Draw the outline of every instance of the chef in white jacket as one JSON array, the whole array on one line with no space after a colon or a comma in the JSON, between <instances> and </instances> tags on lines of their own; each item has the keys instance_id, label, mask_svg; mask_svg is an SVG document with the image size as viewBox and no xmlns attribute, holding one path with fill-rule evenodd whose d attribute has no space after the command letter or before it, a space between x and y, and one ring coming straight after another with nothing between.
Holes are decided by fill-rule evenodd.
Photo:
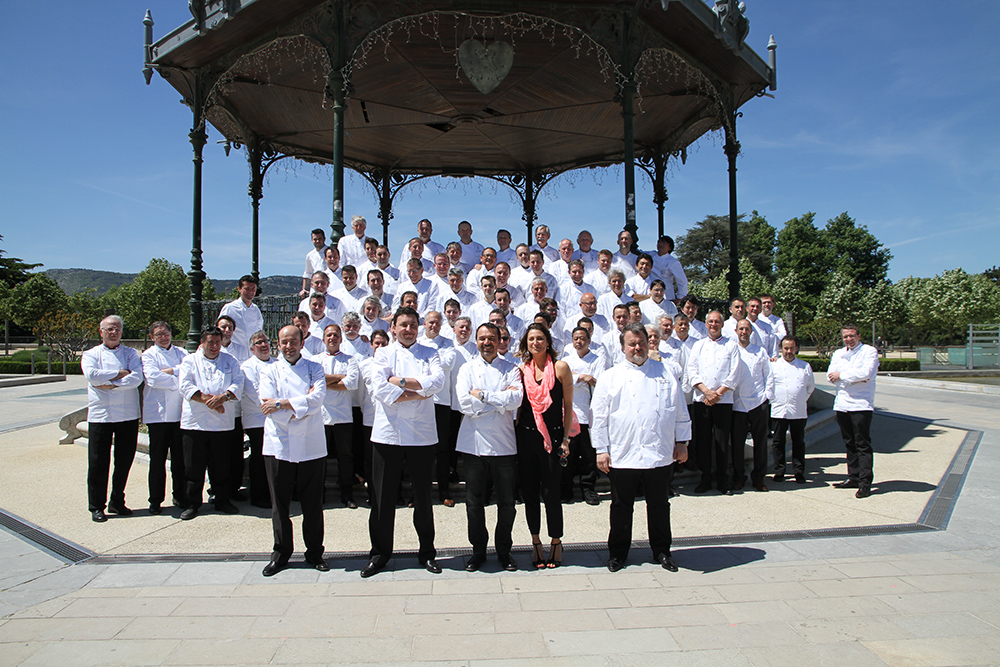
<instances>
[{"instance_id":1,"label":"chef in white jacket","mask_svg":"<svg viewBox=\"0 0 1000 667\"><path fill-rule=\"evenodd\" d=\"M773 421L774 433L772 443L772 453L775 465L774 472L774 481L779 482L784 479L786 468L785 443L786 431L790 432L792 444L792 472L799 483L805 483L805 454L804 433L807 420L807 402L815 388L814 372L809 364L796 356L798 352L798 343L795 338L786 336L780 343L781 356L771 366L774 382L774 400L771 405L770 413Z\"/></svg>"}]
</instances>

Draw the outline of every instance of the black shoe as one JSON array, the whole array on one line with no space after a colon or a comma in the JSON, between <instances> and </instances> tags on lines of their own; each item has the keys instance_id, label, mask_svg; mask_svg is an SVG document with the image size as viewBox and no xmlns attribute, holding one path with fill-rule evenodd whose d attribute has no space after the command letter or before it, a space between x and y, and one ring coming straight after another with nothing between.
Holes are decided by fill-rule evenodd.
<instances>
[{"instance_id":1,"label":"black shoe","mask_svg":"<svg viewBox=\"0 0 1000 667\"><path fill-rule=\"evenodd\" d=\"M351 499L346 499L342 501L346 508L351 509L357 509L358 507L357 503Z\"/></svg>"},{"instance_id":2,"label":"black shoe","mask_svg":"<svg viewBox=\"0 0 1000 667\"><path fill-rule=\"evenodd\" d=\"M773 481L776 482L783 482L785 477L783 473L775 473L773 477Z\"/></svg>"},{"instance_id":3,"label":"black shoe","mask_svg":"<svg viewBox=\"0 0 1000 667\"><path fill-rule=\"evenodd\" d=\"M735 492L731 489L719 489L720 494L728 496L733 496Z\"/></svg>"},{"instance_id":4,"label":"black shoe","mask_svg":"<svg viewBox=\"0 0 1000 667\"><path fill-rule=\"evenodd\" d=\"M92 510L92 521L97 522L105 522L108 520L104 510L100 509Z\"/></svg>"},{"instance_id":5,"label":"black shoe","mask_svg":"<svg viewBox=\"0 0 1000 667\"><path fill-rule=\"evenodd\" d=\"M265 577L269 577L274 575L281 571L285 567L285 563L282 563L276 560L272 560L266 564L262 570L262 575Z\"/></svg>"},{"instance_id":6,"label":"black shoe","mask_svg":"<svg viewBox=\"0 0 1000 667\"><path fill-rule=\"evenodd\" d=\"M806 479L804 475L805 474L800 473L796 474L794 478L796 483L800 484L804 484L806 483Z\"/></svg>"},{"instance_id":7,"label":"black shoe","mask_svg":"<svg viewBox=\"0 0 1000 667\"><path fill-rule=\"evenodd\" d=\"M709 491L712 487L711 483L704 482L699 484L695 487L694 492L700 494Z\"/></svg>"},{"instance_id":8,"label":"black shoe","mask_svg":"<svg viewBox=\"0 0 1000 667\"><path fill-rule=\"evenodd\" d=\"M848 479L841 482L835 483L832 486L839 489L857 489L860 487L859 482L855 480Z\"/></svg>"},{"instance_id":9,"label":"black shoe","mask_svg":"<svg viewBox=\"0 0 1000 667\"><path fill-rule=\"evenodd\" d=\"M610 572L617 572L625 567L625 563L617 558L611 558L607 563L607 567Z\"/></svg>"},{"instance_id":10,"label":"black shoe","mask_svg":"<svg viewBox=\"0 0 1000 667\"><path fill-rule=\"evenodd\" d=\"M421 563L425 570L433 574L440 574L443 570L433 557L425 561Z\"/></svg>"},{"instance_id":11,"label":"black shoe","mask_svg":"<svg viewBox=\"0 0 1000 667\"><path fill-rule=\"evenodd\" d=\"M107 514L111 514L123 516L133 516L133 511L129 508L123 504L119 505L114 503L109 503L106 510Z\"/></svg>"},{"instance_id":12,"label":"black shoe","mask_svg":"<svg viewBox=\"0 0 1000 667\"><path fill-rule=\"evenodd\" d=\"M248 499L246 495L241 491L237 490L231 494L230 499L233 501L243 502Z\"/></svg>"},{"instance_id":13,"label":"black shoe","mask_svg":"<svg viewBox=\"0 0 1000 667\"><path fill-rule=\"evenodd\" d=\"M253 507L270 510L272 509L272 505L270 502L260 501L252 501L251 504Z\"/></svg>"},{"instance_id":14,"label":"black shoe","mask_svg":"<svg viewBox=\"0 0 1000 667\"><path fill-rule=\"evenodd\" d=\"M385 564L379 562L377 559L373 559L360 571L360 576L363 578L368 578L376 574L382 570Z\"/></svg>"},{"instance_id":15,"label":"black shoe","mask_svg":"<svg viewBox=\"0 0 1000 667\"><path fill-rule=\"evenodd\" d=\"M588 489L583 492L585 502L589 505L596 506L600 504L600 500L598 494L594 490Z\"/></svg>"},{"instance_id":16,"label":"black shoe","mask_svg":"<svg viewBox=\"0 0 1000 667\"><path fill-rule=\"evenodd\" d=\"M766 492L768 491L768 487L762 482L753 485L755 489L759 492Z\"/></svg>"},{"instance_id":17,"label":"black shoe","mask_svg":"<svg viewBox=\"0 0 1000 667\"><path fill-rule=\"evenodd\" d=\"M508 554L506 555L498 555L498 559L500 563L504 570L510 572L514 572L518 570L518 566L516 562L513 557Z\"/></svg>"},{"instance_id":18,"label":"black shoe","mask_svg":"<svg viewBox=\"0 0 1000 667\"><path fill-rule=\"evenodd\" d=\"M179 518L182 520L190 520L196 517L198 513L198 509L194 508L187 508L182 511Z\"/></svg>"},{"instance_id":19,"label":"black shoe","mask_svg":"<svg viewBox=\"0 0 1000 667\"><path fill-rule=\"evenodd\" d=\"M657 560L661 565L663 569L665 569L671 572L678 572L678 567L673 559L670 554L663 553L659 556Z\"/></svg>"},{"instance_id":20,"label":"black shoe","mask_svg":"<svg viewBox=\"0 0 1000 667\"><path fill-rule=\"evenodd\" d=\"M158 515L162 513L162 507L158 504L154 504L149 506L149 513L152 515Z\"/></svg>"},{"instance_id":21,"label":"black shoe","mask_svg":"<svg viewBox=\"0 0 1000 667\"><path fill-rule=\"evenodd\" d=\"M230 514L230 515L239 513L239 509L234 505L230 502L220 504L216 504L215 509L221 513Z\"/></svg>"},{"instance_id":22,"label":"black shoe","mask_svg":"<svg viewBox=\"0 0 1000 667\"><path fill-rule=\"evenodd\" d=\"M464 569L468 572L477 572L486 561L486 557L485 554L472 554ZM429 568L428 566L428 570L431 571ZM430 561L428 563L429 566Z\"/></svg>"},{"instance_id":23,"label":"black shoe","mask_svg":"<svg viewBox=\"0 0 1000 667\"><path fill-rule=\"evenodd\" d=\"M870 486L864 485L866 486L859 486L859 487L855 495L855 497L860 499L869 497L871 495L871 491Z\"/></svg>"},{"instance_id":24,"label":"black shoe","mask_svg":"<svg viewBox=\"0 0 1000 667\"><path fill-rule=\"evenodd\" d=\"M307 563L313 567L316 570L320 572L328 572L330 568L327 562L322 558L314 560L307 560Z\"/></svg>"}]
</instances>

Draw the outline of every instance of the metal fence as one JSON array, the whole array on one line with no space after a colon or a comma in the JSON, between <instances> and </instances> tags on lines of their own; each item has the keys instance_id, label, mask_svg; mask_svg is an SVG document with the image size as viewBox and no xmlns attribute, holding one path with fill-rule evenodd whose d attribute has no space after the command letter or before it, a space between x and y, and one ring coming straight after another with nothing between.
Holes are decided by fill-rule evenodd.
<instances>
[{"instance_id":1,"label":"metal fence","mask_svg":"<svg viewBox=\"0 0 1000 667\"><path fill-rule=\"evenodd\" d=\"M263 328L265 332L272 341L277 339L278 331L283 327L290 324L301 300L298 295L288 295L286 296L263 296L254 298L254 302L261 310L264 322ZM203 323L214 323L217 319L222 308L229 301L221 300L203 302ZM249 332L249 336L256 332Z\"/></svg>"}]
</instances>

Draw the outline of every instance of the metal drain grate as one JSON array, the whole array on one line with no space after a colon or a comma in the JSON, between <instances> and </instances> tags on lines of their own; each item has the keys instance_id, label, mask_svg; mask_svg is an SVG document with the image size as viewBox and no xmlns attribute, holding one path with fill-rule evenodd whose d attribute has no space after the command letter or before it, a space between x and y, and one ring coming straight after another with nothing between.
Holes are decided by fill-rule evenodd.
<instances>
[{"instance_id":1,"label":"metal drain grate","mask_svg":"<svg viewBox=\"0 0 1000 667\"><path fill-rule=\"evenodd\" d=\"M954 506L968 473L972 461L982 439L983 431L968 431L943 478L919 519L919 523L943 530L950 519Z\"/></svg>"},{"instance_id":2,"label":"metal drain grate","mask_svg":"<svg viewBox=\"0 0 1000 667\"><path fill-rule=\"evenodd\" d=\"M70 563L77 563L91 559L94 554L57 536L51 534L12 515L0 510L0 525L54 556Z\"/></svg>"}]
</instances>

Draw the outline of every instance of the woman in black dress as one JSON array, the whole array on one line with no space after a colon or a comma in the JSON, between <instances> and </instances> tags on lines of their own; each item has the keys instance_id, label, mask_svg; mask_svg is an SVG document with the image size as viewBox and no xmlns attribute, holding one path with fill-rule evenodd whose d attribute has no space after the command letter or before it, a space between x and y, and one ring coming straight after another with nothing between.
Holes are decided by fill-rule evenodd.
<instances>
[{"instance_id":1,"label":"woman in black dress","mask_svg":"<svg viewBox=\"0 0 1000 667\"><path fill-rule=\"evenodd\" d=\"M568 457L573 411L572 397L573 387L572 374L567 364L557 360L548 328L543 324L531 323L520 343L519 355L523 361L520 367L524 389L524 398L518 411L517 430L518 465L526 518L533 545L532 563L536 569L557 567L561 564L563 525L561 498L561 457ZM542 501L545 505L547 529L551 542L549 557L545 557L540 535Z\"/></svg>"}]
</instances>

